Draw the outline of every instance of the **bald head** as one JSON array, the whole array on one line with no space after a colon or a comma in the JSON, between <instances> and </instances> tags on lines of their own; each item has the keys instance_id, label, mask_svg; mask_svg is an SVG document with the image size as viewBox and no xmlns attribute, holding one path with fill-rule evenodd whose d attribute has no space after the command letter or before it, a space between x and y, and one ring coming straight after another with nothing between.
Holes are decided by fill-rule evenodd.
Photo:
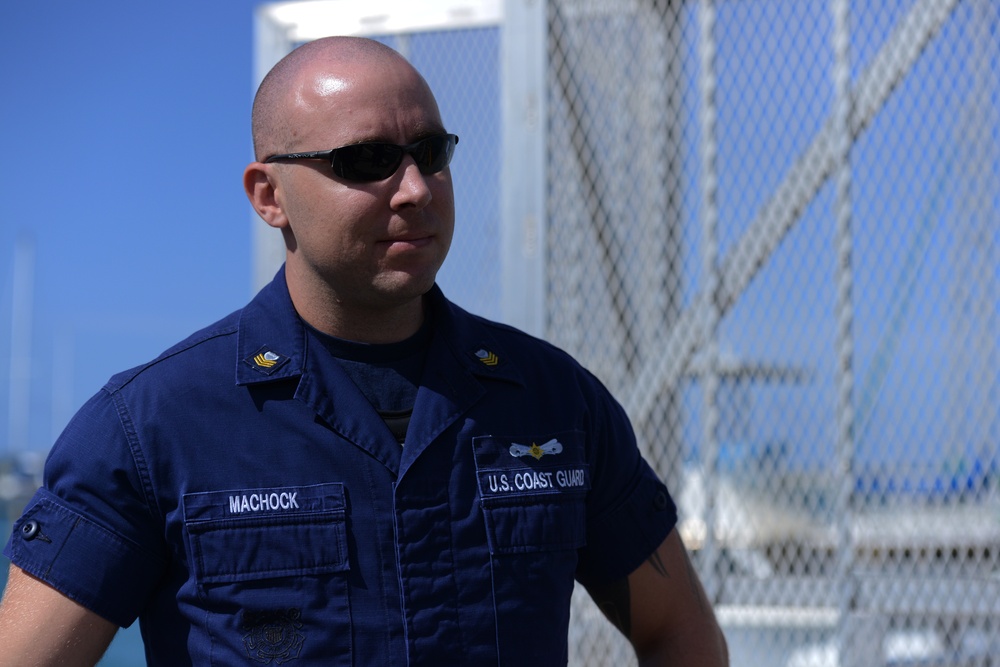
<instances>
[{"instance_id":1,"label":"bald head","mask_svg":"<svg viewBox=\"0 0 1000 667\"><path fill-rule=\"evenodd\" d=\"M302 102L301 93L303 86L327 86L326 94L336 92L338 78L363 69L370 75L377 75L380 68L405 67L415 72L412 67L398 52L379 42L362 37L335 36L309 42L295 49L276 64L264 78L255 96L252 113L252 134L255 154L258 161L272 154L294 150L295 129L291 120L291 108ZM325 74L322 81L316 80L319 72Z\"/></svg>"}]
</instances>

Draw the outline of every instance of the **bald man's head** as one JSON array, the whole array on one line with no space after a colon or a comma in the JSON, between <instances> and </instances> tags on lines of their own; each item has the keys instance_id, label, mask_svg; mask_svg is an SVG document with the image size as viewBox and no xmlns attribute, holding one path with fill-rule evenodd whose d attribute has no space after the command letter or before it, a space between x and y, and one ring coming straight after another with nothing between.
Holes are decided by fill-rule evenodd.
<instances>
[{"instance_id":1,"label":"bald man's head","mask_svg":"<svg viewBox=\"0 0 1000 667\"><path fill-rule=\"evenodd\" d=\"M338 36L311 41L297 48L277 63L264 78L255 96L252 113L252 135L255 155L258 161L274 154L293 150L294 128L289 121L291 108L297 101L296 92L303 84L303 78L321 67L330 73L344 72L359 66L369 67L373 76L380 67L401 66L412 67L399 53L384 44L366 38Z\"/></svg>"}]
</instances>

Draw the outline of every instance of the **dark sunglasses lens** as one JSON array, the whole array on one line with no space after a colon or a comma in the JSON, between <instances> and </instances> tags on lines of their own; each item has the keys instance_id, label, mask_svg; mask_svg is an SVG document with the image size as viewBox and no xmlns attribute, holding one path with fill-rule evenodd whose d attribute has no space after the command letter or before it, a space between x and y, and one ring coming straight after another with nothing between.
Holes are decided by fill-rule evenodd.
<instances>
[{"instance_id":1,"label":"dark sunglasses lens","mask_svg":"<svg viewBox=\"0 0 1000 667\"><path fill-rule=\"evenodd\" d=\"M427 175L437 173L443 170L450 162L454 148L454 143L451 135L438 135L420 141L414 148L411 153L421 173Z\"/></svg>"},{"instance_id":2,"label":"dark sunglasses lens","mask_svg":"<svg viewBox=\"0 0 1000 667\"><path fill-rule=\"evenodd\" d=\"M403 151L400 147L390 144L372 143L347 146L339 149L334 153L331 164L334 172L344 179L356 181L378 181L389 177L397 170L402 161Z\"/></svg>"},{"instance_id":3,"label":"dark sunglasses lens","mask_svg":"<svg viewBox=\"0 0 1000 667\"><path fill-rule=\"evenodd\" d=\"M342 147L333 153L331 164L334 173L340 177L352 181L367 182L383 180L393 175L402 163L404 148L396 145L383 143L365 143ZM440 172L449 164L457 141L454 135L436 135L417 142L409 151L422 174L428 175Z\"/></svg>"}]
</instances>

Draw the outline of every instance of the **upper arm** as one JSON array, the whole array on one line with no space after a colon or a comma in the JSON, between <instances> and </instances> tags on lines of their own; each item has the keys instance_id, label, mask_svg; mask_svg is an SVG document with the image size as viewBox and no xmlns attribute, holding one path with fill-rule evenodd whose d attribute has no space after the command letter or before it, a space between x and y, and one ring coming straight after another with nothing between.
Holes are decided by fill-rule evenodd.
<instances>
[{"instance_id":1,"label":"upper arm","mask_svg":"<svg viewBox=\"0 0 1000 667\"><path fill-rule=\"evenodd\" d=\"M642 665L728 665L728 655L725 640L708 599L676 529L674 529L650 557L626 578L605 586L591 587L590 593L607 616L627 637L634 647Z\"/></svg>"},{"instance_id":2,"label":"upper arm","mask_svg":"<svg viewBox=\"0 0 1000 667\"><path fill-rule=\"evenodd\" d=\"M105 651L118 629L116 625L75 602L47 584L26 573L16 566L11 565L8 582L0 607L0 667L29 667L50 665L83 666L96 664Z\"/></svg>"}]
</instances>

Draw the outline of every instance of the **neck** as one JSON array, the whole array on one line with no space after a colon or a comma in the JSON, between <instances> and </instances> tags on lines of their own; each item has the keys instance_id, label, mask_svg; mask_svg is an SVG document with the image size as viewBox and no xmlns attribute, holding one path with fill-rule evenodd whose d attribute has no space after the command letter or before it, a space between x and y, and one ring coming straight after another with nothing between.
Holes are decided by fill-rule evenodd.
<instances>
[{"instance_id":1,"label":"neck","mask_svg":"<svg viewBox=\"0 0 1000 667\"><path fill-rule=\"evenodd\" d=\"M357 342L378 344L399 342L413 336L424 322L423 296L417 296L400 303L382 306L370 306L348 303L338 299L312 299L301 293L289 283L289 292L294 306L300 317L317 330L340 339Z\"/></svg>"},{"instance_id":2,"label":"neck","mask_svg":"<svg viewBox=\"0 0 1000 667\"><path fill-rule=\"evenodd\" d=\"M300 311L300 315L311 325L322 332L344 340L365 343L380 344L393 343L408 339L419 330L424 320L423 302L421 296L414 300L405 304L391 309L349 308L340 307L307 316Z\"/></svg>"},{"instance_id":3,"label":"neck","mask_svg":"<svg viewBox=\"0 0 1000 667\"><path fill-rule=\"evenodd\" d=\"M425 284L385 281L380 285L376 281L356 280L352 282L349 276L338 276L338 283L325 279L315 271L309 269L289 256L285 266L285 280L292 303L299 316L318 331L348 341L377 344L398 342L407 339L418 331L424 320L424 295L433 285L433 281Z\"/></svg>"}]
</instances>

